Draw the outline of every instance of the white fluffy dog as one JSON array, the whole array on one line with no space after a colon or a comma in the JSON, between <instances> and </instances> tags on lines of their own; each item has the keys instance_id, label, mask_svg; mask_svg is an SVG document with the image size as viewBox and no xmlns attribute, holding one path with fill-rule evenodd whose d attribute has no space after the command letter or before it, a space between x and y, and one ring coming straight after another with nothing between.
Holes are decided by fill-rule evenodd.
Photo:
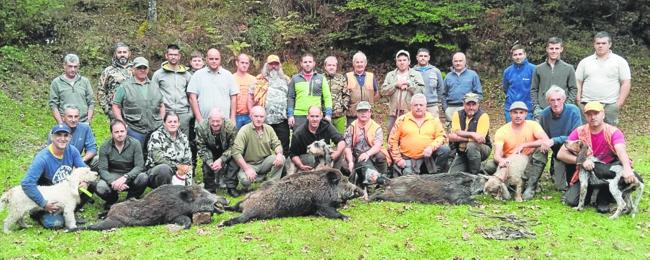
<instances>
[{"instance_id":1,"label":"white fluffy dog","mask_svg":"<svg viewBox=\"0 0 650 260\"><path fill-rule=\"evenodd\" d=\"M38 189L46 200L54 202L63 210L66 228L71 229L76 228L76 222L74 214L74 210L76 206L80 201L80 196L78 191L80 182L90 182L98 180L98 174L92 171L88 168L76 168L68 178L61 182L50 186L38 186ZM7 204L9 212L4 222L4 233L10 233L9 227L17 222L22 227L27 227L23 219L24 215L34 208L41 208L25 194L21 186L17 186L4 193L0 199L0 212Z\"/></svg>"}]
</instances>

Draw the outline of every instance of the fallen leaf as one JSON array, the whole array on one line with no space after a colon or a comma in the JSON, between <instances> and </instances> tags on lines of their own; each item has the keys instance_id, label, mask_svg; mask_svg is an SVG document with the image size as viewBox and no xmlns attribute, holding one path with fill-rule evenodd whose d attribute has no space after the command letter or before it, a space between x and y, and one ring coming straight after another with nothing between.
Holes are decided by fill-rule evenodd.
<instances>
[{"instance_id":1,"label":"fallen leaf","mask_svg":"<svg viewBox=\"0 0 650 260\"><path fill-rule=\"evenodd\" d=\"M470 237L469 233L465 233L465 231L462 235L462 239L466 241L467 241L471 238Z\"/></svg>"}]
</instances>

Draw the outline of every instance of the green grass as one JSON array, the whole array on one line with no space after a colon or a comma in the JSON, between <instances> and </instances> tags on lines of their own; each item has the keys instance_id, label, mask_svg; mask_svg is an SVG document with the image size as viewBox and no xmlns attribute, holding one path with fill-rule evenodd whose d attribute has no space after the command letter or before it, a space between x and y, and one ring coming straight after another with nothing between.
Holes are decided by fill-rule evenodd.
<instances>
[{"instance_id":1,"label":"green grass","mask_svg":"<svg viewBox=\"0 0 650 260\"><path fill-rule=\"evenodd\" d=\"M47 230L37 226L29 229L14 229L14 233L0 236L0 258L191 258L211 256L222 258L443 258L557 258L638 259L650 257L650 196L645 195L636 218L625 216L613 222L591 208L580 213L560 203L560 193L552 191L550 180L545 176L542 187L544 191L533 200L521 203L496 201L485 196L479 197L479 206L426 205L413 203L365 202L354 200L341 211L350 217L349 221L332 220L315 217L288 218L254 222L227 228L217 228L216 224L238 214L229 213L213 216L213 224L194 226L189 230L172 231L166 226L125 228L110 232L86 232L69 233ZM36 151L42 147L44 138L53 120L44 106L17 101L0 92L0 119L13 125L0 131L1 152L0 169L3 190L18 184ZM537 238L504 241L490 240L483 237L479 231L495 227L512 225L490 216L502 216L512 214L528 222L526 228L535 233ZM648 178L650 139L643 135L628 134L630 153L635 160L635 167ZM105 116L96 119L93 125L98 141L109 137ZM103 202L98 198L95 204L86 206L83 216L93 222ZM6 211L0 214L0 220L6 216Z\"/></svg>"}]
</instances>

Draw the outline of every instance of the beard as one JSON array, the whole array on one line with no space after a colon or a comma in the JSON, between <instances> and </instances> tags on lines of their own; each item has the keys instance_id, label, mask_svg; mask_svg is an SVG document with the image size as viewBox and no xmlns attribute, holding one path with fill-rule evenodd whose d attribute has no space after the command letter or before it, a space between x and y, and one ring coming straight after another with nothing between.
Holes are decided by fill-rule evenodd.
<instances>
[{"instance_id":1,"label":"beard","mask_svg":"<svg viewBox=\"0 0 650 260\"><path fill-rule=\"evenodd\" d=\"M272 78L278 78L279 76L279 71L277 70L270 70L269 72L269 76Z\"/></svg>"},{"instance_id":2,"label":"beard","mask_svg":"<svg viewBox=\"0 0 650 260\"><path fill-rule=\"evenodd\" d=\"M118 64L124 66L128 64L128 58L126 57L121 57L117 59Z\"/></svg>"}]
</instances>

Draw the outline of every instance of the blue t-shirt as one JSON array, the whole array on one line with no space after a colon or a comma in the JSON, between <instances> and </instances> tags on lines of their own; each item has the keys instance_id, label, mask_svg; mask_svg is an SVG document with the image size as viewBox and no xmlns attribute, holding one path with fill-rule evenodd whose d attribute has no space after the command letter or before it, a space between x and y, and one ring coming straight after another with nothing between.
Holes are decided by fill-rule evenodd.
<instances>
[{"instance_id":1,"label":"blue t-shirt","mask_svg":"<svg viewBox=\"0 0 650 260\"><path fill-rule=\"evenodd\" d=\"M554 117L550 106L546 107L540 114L539 122L545 132L553 141L555 146L556 145L564 143L571 132L583 123L582 122L579 108L572 104L565 104L563 111L558 117Z\"/></svg>"},{"instance_id":2,"label":"blue t-shirt","mask_svg":"<svg viewBox=\"0 0 650 260\"><path fill-rule=\"evenodd\" d=\"M78 150L73 146L68 145L61 159L56 158L49 150L49 146L43 149L36 155L25 176L21 182L22 187L27 196L40 206L44 207L47 202L40 192L37 188L37 184L46 185L52 185L61 182L71 174L73 168L87 167L83 161Z\"/></svg>"},{"instance_id":3,"label":"blue t-shirt","mask_svg":"<svg viewBox=\"0 0 650 260\"><path fill-rule=\"evenodd\" d=\"M97 146L96 141L91 128L87 123L79 123L76 127L71 129L72 133L68 146L74 146L81 153L85 151L87 153L92 153L97 154ZM51 139L51 135L48 135L48 139L47 143L48 145L52 143Z\"/></svg>"}]
</instances>

